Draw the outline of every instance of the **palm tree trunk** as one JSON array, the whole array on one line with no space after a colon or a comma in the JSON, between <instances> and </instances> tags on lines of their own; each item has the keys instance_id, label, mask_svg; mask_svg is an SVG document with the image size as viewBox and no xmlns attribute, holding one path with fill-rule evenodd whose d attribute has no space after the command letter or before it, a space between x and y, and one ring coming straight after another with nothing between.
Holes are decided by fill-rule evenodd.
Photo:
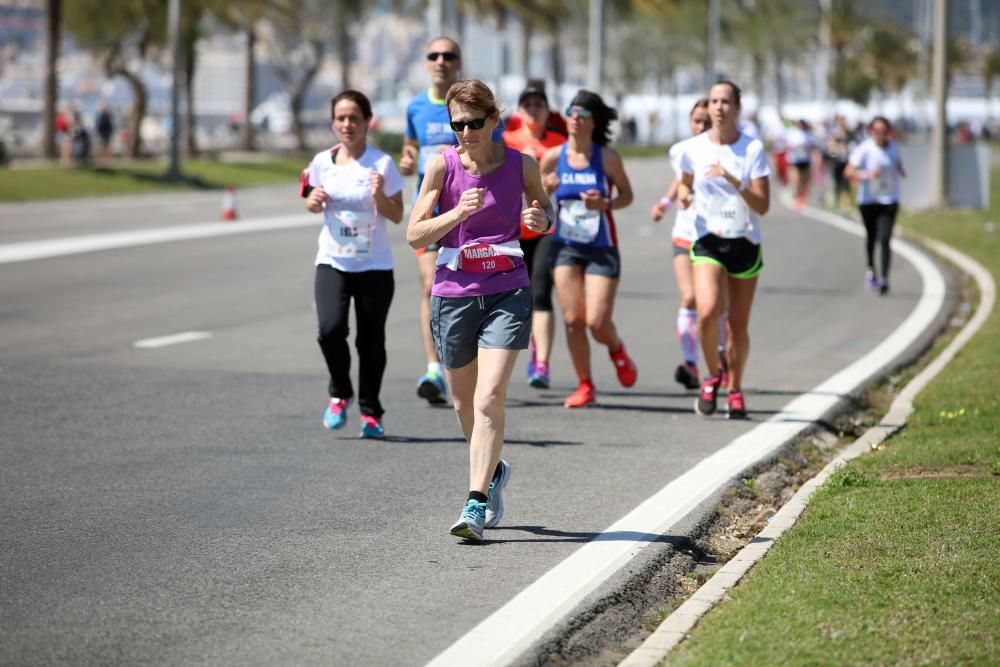
<instances>
[{"instance_id":1,"label":"palm tree trunk","mask_svg":"<svg viewBox=\"0 0 1000 667\"><path fill-rule=\"evenodd\" d=\"M341 71L341 91L346 90L350 88L349 81L349 76L351 49L351 37L349 33L349 18L346 11L338 11L337 40L337 57Z\"/></svg>"},{"instance_id":2,"label":"palm tree trunk","mask_svg":"<svg viewBox=\"0 0 1000 667\"><path fill-rule=\"evenodd\" d=\"M531 56L531 40L533 32L532 24L526 19L522 17L521 21L522 29L521 57L522 73L526 80L531 79L531 68L530 64Z\"/></svg>"},{"instance_id":3,"label":"palm tree trunk","mask_svg":"<svg viewBox=\"0 0 1000 667\"><path fill-rule=\"evenodd\" d=\"M147 92L146 87L140 77L122 68L117 73L125 78L132 89L133 99L128 154L133 159L140 157L142 153L142 139L140 130L147 111Z\"/></svg>"},{"instance_id":4,"label":"palm tree trunk","mask_svg":"<svg viewBox=\"0 0 1000 667\"><path fill-rule=\"evenodd\" d=\"M185 41L184 67L185 71L184 83L186 104L185 111L185 122L187 154L192 157L198 155L199 151L197 144L194 90L194 82L196 67L196 53L195 42L193 38Z\"/></svg>"},{"instance_id":5,"label":"palm tree trunk","mask_svg":"<svg viewBox=\"0 0 1000 667\"><path fill-rule=\"evenodd\" d=\"M558 96L561 85L564 79L564 73L559 35L560 33L558 21L555 17L551 17L549 23L550 47L550 61L552 69L552 76L555 86L555 94Z\"/></svg>"},{"instance_id":6,"label":"palm tree trunk","mask_svg":"<svg viewBox=\"0 0 1000 667\"><path fill-rule=\"evenodd\" d=\"M241 149L248 151L255 151L254 128L250 118L256 102L256 65L255 50L256 38L255 27L252 22L246 27L247 44L246 49L245 92L244 105L244 121L242 131Z\"/></svg>"},{"instance_id":7,"label":"palm tree trunk","mask_svg":"<svg viewBox=\"0 0 1000 667\"><path fill-rule=\"evenodd\" d=\"M58 156L54 129L56 110L58 103L58 79L57 64L60 48L61 0L48 0L47 4L46 23L47 42L46 49L46 64L42 126L43 131L42 140L42 152L44 157L53 158Z\"/></svg>"},{"instance_id":8,"label":"palm tree trunk","mask_svg":"<svg viewBox=\"0 0 1000 667\"><path fill-rule=\"evenodd\" d=\"M290 109L292 117L292 125L298 149L303 151L307 149L307 144L304 131L304 127L301 120L301 114L304 104L306 95L313 80L319 69L323 55L323 46L321 42L313 42L315 57L313 64L305 72L293 90L290 100Z\"/></svg>"}]
</instances>

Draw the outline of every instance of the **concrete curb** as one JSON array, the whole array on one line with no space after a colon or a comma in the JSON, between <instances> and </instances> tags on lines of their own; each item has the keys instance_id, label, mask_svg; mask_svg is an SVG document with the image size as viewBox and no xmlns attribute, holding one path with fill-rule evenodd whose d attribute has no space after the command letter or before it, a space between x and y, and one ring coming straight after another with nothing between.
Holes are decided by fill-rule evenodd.
<instances>
[{"instance_id":1,"label":"concrete curb","mask_svg":"<svg viewBox=\"0 0 1000 667\"><path fill-rule=\"evenodd\" d=\"M651 667L664 660L673 649L686 638L701 618L726 595L759 560L764 557L776 540L794 525L805 509L813 493L834 473L851 460L876 447L904 425L914 409L912 403L918 393L947 366L957 353L983 325L994 308L996 296L996 286L990 273L975 260L943 243L923 237L916 237L923 245L946 259L974 278L980 290L980 304L973 316L945 349L901 391L882 420L845 449L814 477L805 483L796 493L771 519L768 526L755 537L677 609L636 649L620 663L620 667ZM813 217L823 212L808 208L802 212Z\"/></svg>"}]
</instances>

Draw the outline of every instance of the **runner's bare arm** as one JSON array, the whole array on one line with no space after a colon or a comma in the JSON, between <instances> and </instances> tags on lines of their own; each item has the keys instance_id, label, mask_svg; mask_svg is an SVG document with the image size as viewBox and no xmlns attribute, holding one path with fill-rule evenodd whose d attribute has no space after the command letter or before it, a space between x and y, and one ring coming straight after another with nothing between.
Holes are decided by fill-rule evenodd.
<instances>
[{"instance_id":1,"label":"runner's bare arm","mask_svg":"<svg viewBox=\"0 0 1000 667\"><path fill-rule=\"evenodd\" d=\"M769 209L770 200L769 185L769 180L767 176L751 180L748 187L740 191L742 198L753 211L759 215L763 215L767 213Z\"/></svg>"},{"instance_id":2,"label":"runner's bare arm","mask_svg":"<svg viewBox=\"0 0 1000 667\"><path fill-rule=\"evenodd\" d=\"M681 209L685 209L689 208L693 200L693 174L685 172L681 172L681 176L678 182L677 200L678 205Z\"/></svg>"},{"instance_id":3,"label":"runner's bare arm","mask_svg":"<svg viewBox=\"0 0 1000 667\"><path fill-rule=\"evenodd\" d=\"M614 186L618 189L619 193L609 204L607 208L614 210L627 207L633 202L634 194L620 155L612 149L606 147L603 152L605 170Z\"/></svg>"},{"instance_id":4,"label":"runner's bare arm","mask_svg":"<svg viewBox=\"0 0 1000 667\"><path fill-rule=\"evenodd\" d=\"M540 167L533 157L522 153L522 162L525 199L530 203L538 202L547 220L536 225L532 224L531 220L532 216L522 216L526 225L534 231L544 233L549 231L554 223L554 213L551 202L542 183Z\"/></svg>"},{"instance_id":5,"label":"runner's bare arm","mask_svg":"<svg viewBox=\"0 0 1000 667\"><path fill-rule=\"evenodd\" d=\"M401 175L408 176L414 174L419 148L419 144L416 140L404 137L401 158L398 165Z\"/></svg>"},{"instance_id":6,"label":"runner's bare arm","mask_svg":"<svg viewBox=\"0 0 1000 667\"><path fill-rule=\"evenodd\" d=\"M446 168L444 158L439 156L434 158L428 163L420 192L412 209L407 228L407 242L414 248L421 248L438 241L449 231L466 219L471 212L482 205L481 201L482 197L470 197L468 202L464 193L460 204L453 209L434 217L434 210L439 200L444 183Z\"/></svg>"},{"instance_id":7,"label":"runner's bare arm","mask_svg":"<svg viewBox=\"0 0 1000 667\"><path fill-rule=\"evenodd\" d=\"M556 172L559 157L561 150L561 146L557 146L548 150L542 158L540 164L541 179L547 193L551 195L559 187L559 178Z\"/></svg>"}]
</instances>

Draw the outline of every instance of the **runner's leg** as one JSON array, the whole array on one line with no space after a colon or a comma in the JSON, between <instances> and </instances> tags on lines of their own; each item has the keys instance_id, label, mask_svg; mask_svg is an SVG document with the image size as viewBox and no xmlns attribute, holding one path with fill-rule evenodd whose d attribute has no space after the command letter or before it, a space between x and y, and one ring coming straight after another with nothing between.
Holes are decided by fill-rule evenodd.
<instances>
[{"instance_id":1,"label":"runner's leg","mask_svg":"<svg viewBox=\"0 0 1000 667\"><path fill-rule=\"evenodd\" d=\"M714 263L706 263L693 266L696 305L698 314L698 327L702 353L706 362L707 374L717 375L720 362L718 352L718 321L722 305L723 282L726 276L723 267Z\"/></svg>"},{"instance_id":2,"label":"runner's leg","mask_svg":"<svg viewBox=\"0 0 1000 667\"><path fill-rule=\"evenodd\" d=\"M470 440L470 490L487 494L492 479L503 447L505 420L505 407L509 383L519 350L495 349L480 348L478 355L479 374L474 389L474 422Z\"/></svg>"},{"instance_id":3,"label":"runner's leg","mask_svg":"<svg viewBox=\"0 0 1000 667\"><path fill-rule=\"evenodd\" d=\"M582 381L591 379L590 350L587 334L587 321L583 267L578 265L560 265L553 270L556 289L564 320L568 348L578 378Z\"/></svg>"},{"instance_id":4,"label":"runner's leg","mask_svg":"<svg viewBox=\"0 0 1000 667\"><path fill-rule=\"evenodd\" d=\"M355 340L359 361L359 378L358 403L361 414L381 418L384 412L379 398L381 386L387 361L385 345L385 326L394 291L393 271L370 271L358 274L360 284L355 297L355 305L357 334Z\"/></svg>"},{"instance_id":5,"label":"runner's leg","mask_svg":"<svg viewBox=\"0 0 1000 667\"><path fill-rule=\"evenodd\" d=\"M728 277L729 296L729 325L731 334L729 366L731 391L741 391L742 381L750 349L749 322L758 276L752 278L740 279Z\"/></svg>"},{"instance_id":6,"label":"runner's leg","mask_svg":"<svg viewBox=\"0 0 1000 667\"><path fill-rule=\"evenodd\" d=\"M422 292L421 292L420 315L421 329L426 361L430 363L438 363L439 361L430 330L430 309L429 302L436 269L437 252L427 251L417 255L417 260Z\"/></svg>"},{"instance_id":7,"label":"runner's leg","mask_svg":"<svg viewBox=\"0 0 1000 667\"><path fill-rule=\"evenodd\" d=\"M350 276L327 265L316 266L314 293L318 323L318 342L325 360L330 377L328 388L330 397L348 400L354 396L350 375L351 358L348 344L349 326L349 311L351 296L349 281Z\"/></svg>"},{"instance_id":8,"label":"runner's leg","mask_svg":"<svg viewBox=\"0 0 1000 667\"><path fill-rule=\"evenodd\" d=\"M584 278L585 308L585 316L587 327L595 341L608 347L609 351L616 351L622 345L612 318L616 293L619 280L600 275L586 274Z\"/></svg>"}]
</instances>

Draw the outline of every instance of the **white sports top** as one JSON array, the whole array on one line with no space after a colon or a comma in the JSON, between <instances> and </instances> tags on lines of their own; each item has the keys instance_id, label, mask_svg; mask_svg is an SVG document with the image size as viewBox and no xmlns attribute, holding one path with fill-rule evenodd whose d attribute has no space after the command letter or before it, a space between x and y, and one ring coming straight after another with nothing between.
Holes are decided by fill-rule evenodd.
<instances>
[{"instance_id":1,"label":"white sports top","mask_svg":"<svg viewBox=\"0 0 1000 667\"><path fill-rule=\"evenodd\" d=\"M375 170L385 178L383 190L388 197L402 191L404 182L390 156L370 144L359 158L342 165L334 164L334 153L330 150L319 152L308 166L308 184L314 187L322 185L328 196L324 213L324 225L319 234L315 265L325 264L346 272L357 272L373 270L392 270L393 260L387 229L387 219L377 213L374 199L370 191L369 180Z\"/></svg>"},{"instance_id":2,"label":"white sports top","mask_svg":"<svg viewBox=\"0 0 1000 667\"><path fill-rule=\"evenodd\" d=\"M671 237L693 243L697 239L696 220L697 214L693 206L686 209L677 208ZM669 150L669 160L675 175L675 180L681 180L681 169L680 164L685 145L694 137L674 143Z\"/></svg>"},{"instance_id":3,"label":"white sports top","mask_svg":"<svg viewBox=\"0 0 1000 667\"><path fill-rule=\"evenodd\" d=\"M877 178L862 178L858 194L858 204L889 204L898 203L900 198L900 151L897 143L889 142L883 149L871 137L859 144L850 154L848 163L861 172L870 172L878 167L880 173Z\"/></svg>"},{"instance_id":4,"label":"white sports top","mask_svg":"<svg viewBox=\"0 0 1000 667\"><path fill-rule=\"evenodd\" d=\"M756 245L761 242L759 217L744 201L738 190L722 177L707 177L707 170L717 163L721 163L725 170L739 179L743 189L753 180L770 175L770 167L761 141L741 133L738 140L732 144L716 144L711 139L712 132L708 131L684 142L680 163L680 170L693 176L694 209L697 238L712 234L728 238L747 238Z\"/></svg>"}]
</instances>

